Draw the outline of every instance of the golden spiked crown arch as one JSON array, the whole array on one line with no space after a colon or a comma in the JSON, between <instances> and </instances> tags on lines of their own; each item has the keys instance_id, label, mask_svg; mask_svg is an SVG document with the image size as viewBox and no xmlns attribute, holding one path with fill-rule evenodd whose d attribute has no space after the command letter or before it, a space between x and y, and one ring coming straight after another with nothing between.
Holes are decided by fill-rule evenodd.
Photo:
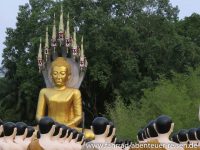
<instances>
[{"instance_id":1,"label":"golden spiked crown arch","mask_svg":"<svg viewBox=\"0 0 200 150\"><path fill-rule=\"evenodd\" d=\"M55 60L58 57L62 57L66 59L70 65L71 69L71 75L69 81L66 83L68 87L77 88L79 88L83 80L88 65L87 60L84 54L83 43L83 37L82 35L81 42L81 46L77 45L76 35L76 31L74 27L73 37L70 33L69 18L69 14L68 12L66 29L64 28L63 15L63 8L61 5L61 13L60 15L59 30L57 34L56 29L55 13L54 15L54 19L52 33L51 44L49 44L48 26L46 29L45 45L43 49L42 46L42 42L40 38L40 43L38 55L38 62L39 72L42 72L43 76L45 80L46 87L53 87L53 83L50 76L51 66L51 61Z\"/></svg>"}]
</instances>

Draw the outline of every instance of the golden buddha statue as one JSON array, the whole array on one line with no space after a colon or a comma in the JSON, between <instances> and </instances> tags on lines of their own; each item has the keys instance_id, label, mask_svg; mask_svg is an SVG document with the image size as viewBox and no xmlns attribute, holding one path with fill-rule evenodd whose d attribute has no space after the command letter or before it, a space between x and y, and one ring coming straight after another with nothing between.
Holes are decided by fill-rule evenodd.
<instances>
[{"instance_id":1,"label":"golden buddha statue","mask_svg":"<svg viewBox=\"0 0 200 150\"><path fill-rule=\"evenodd\" d=\"M38 120L46 115L52 118L56 121L63 124L67 125L71 127L75 127L81 122L82 118L82 105L81 94L79 90L79 89L70 88L66 86L66 84L70 77L70 70L71 72L70 66L67 62L64 57L58 57L52 62L51 69L51 74L52 80L54 83L54 87L52 88L45 88L41 89L39 96L37 109L36 118Z\"/></svg>"},{"instance_id":2,"label":"golden buddha statue","mask_svg":"<svg viewBox=\"0 0 200 150\"><path fill-rule=\"evenodd\" d=\"M38 62L39 72L43 74L43 76L46 86L46 88L41 89L38 100L38 104L36 114L36 119L39 120L44 116L48 116L52 118L56 121L76 129L80 130L82 129L77 127L83 119L81 92L80 94L79 88L84 78L87 66L87 60L84 54L83 43L83 36L81 42L81 47L78 46L76 40L76 31L74 28L73 37L70 35L69 22L69 13L67 19L66 31L64 30L63 15L63 9L61 5L61 10L59 26L58 33L56 33L55 13L54 16L54 21L52 30L51 47L49 45L48 27L46 28L46 32L45 45L43 50L42 47L42 41L40 38L40 44L38 54ZM88 137L93 137L92 130L84 129L85 134ZM52 58L55 61L51 62Z\"/></svg>"}]
</instances>

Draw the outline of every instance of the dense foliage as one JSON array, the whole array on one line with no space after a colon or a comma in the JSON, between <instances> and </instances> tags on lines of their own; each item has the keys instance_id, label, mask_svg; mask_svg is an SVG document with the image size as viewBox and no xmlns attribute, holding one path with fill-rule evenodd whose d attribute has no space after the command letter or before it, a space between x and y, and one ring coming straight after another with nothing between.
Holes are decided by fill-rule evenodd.
<instances>
[{"instance_id":1,"label":"dense foliage","mask_svg":"<svg viewBox=\"0 0 200 150\"><path fill-rule=\"evenodd\" d=\"M112 104L116 99L120 99L124 104L138 104L132 109L143 109L140 105L145 100L144 96L149 89L157 89L160 78L172 79L173 72L182 73L188 73L188 67L195 68L199 66L200 60L200 43L199 37L200 17L197 13L183 20L178 20L178 8L171 5L168 0L94 0L64 0L61 2L51 0L29 0L29 4L20 7L17 19L16 29L7 28L7 36L5 42L6 47L3 53L3 66L7 71L5 77L0 80L1 87L0 98L0 117L5 120L17 120L32 121L34 120L37 101L39 91L44 85L42 77L38 72L37 61L37 55L40 37L44 38L45 27L48 25L50 29L52 28L53 14L56 13L57 25L59 21L60 7L62 2L64 8L65 20L69 11L71 18L71 28L74 26L79 27L78 35L84 35L86 55L89 63L87 74L81 88L84 104L84 110L86 113L86 122L88 126L95 115L105 114L105 104ZM152 117L158 114L152 107ZM183 104L181 99L177 96L176 98ZM165 100L166 104L170 103L167 98Z\"/></svg>"},{"instance_id":2,"label":"dense foliage","mask_svg":"<svg viewBox=\"0 0 200 150\"><path fill-rule=\"evenodd\" d=\"M128 137L133 139L137 138L132 135L136 135L139 129L145 127L150 120L156 119L159 115L164 114L171 116L175 124L175 131L182 129L187 129L199 126L198 114L199 108L200 96L199 92L200 84L200 67L195 70L189 68L188 73L180 74L174 73L171 80L164 79L160 79L156 88L152 89L144 89L144 95L141 99L140 104L133 102L128 105L122 101L124 99L118 98L113 105L107 106L108 114L113 121L114 121L117 126L118 132L119 137L127 138ZM128 124L125 125L125 122L128 122Z\"/></svg>"}]
</instances>

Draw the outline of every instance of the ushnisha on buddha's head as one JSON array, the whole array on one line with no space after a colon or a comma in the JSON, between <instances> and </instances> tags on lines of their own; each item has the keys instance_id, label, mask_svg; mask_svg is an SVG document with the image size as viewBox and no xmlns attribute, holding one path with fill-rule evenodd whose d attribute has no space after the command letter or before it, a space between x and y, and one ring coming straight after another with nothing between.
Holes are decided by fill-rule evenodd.
<instances>
[{"instance_id":1,"label":"ushnisha on buddha's head","mask_svg":"<svg viewBox=\"0 0 200 150\"><path fill-rule=\"evenodd\" d=\"M60 57L56 58L52 63L51 69L51 73L52 79L56 87L65 87L66 83L69 79L71 74L71 70L70 66L66 60L64 59L66 58Z\"/></svg>"}]
</instances>

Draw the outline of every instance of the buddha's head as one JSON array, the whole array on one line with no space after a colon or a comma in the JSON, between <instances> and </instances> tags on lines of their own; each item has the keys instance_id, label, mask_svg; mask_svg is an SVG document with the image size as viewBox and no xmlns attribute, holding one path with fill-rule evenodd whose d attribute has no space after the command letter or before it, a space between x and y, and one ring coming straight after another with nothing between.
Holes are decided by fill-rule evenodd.
<instances>
[{"instance_id":1,"label":"buddha's head","mask_svg":"<svg viewBox=\"0 0 200 150\"><path fill-rule=\"evenodd\" d=\"M60 57L56 58L52 63L51 69L51 73L52 79L55 85L55 86L60 87L65 86L67 81L68 81L71 73L71 69L69 64L68 63L65 59L66 58Z\"/></svg>"}]
</instances>

